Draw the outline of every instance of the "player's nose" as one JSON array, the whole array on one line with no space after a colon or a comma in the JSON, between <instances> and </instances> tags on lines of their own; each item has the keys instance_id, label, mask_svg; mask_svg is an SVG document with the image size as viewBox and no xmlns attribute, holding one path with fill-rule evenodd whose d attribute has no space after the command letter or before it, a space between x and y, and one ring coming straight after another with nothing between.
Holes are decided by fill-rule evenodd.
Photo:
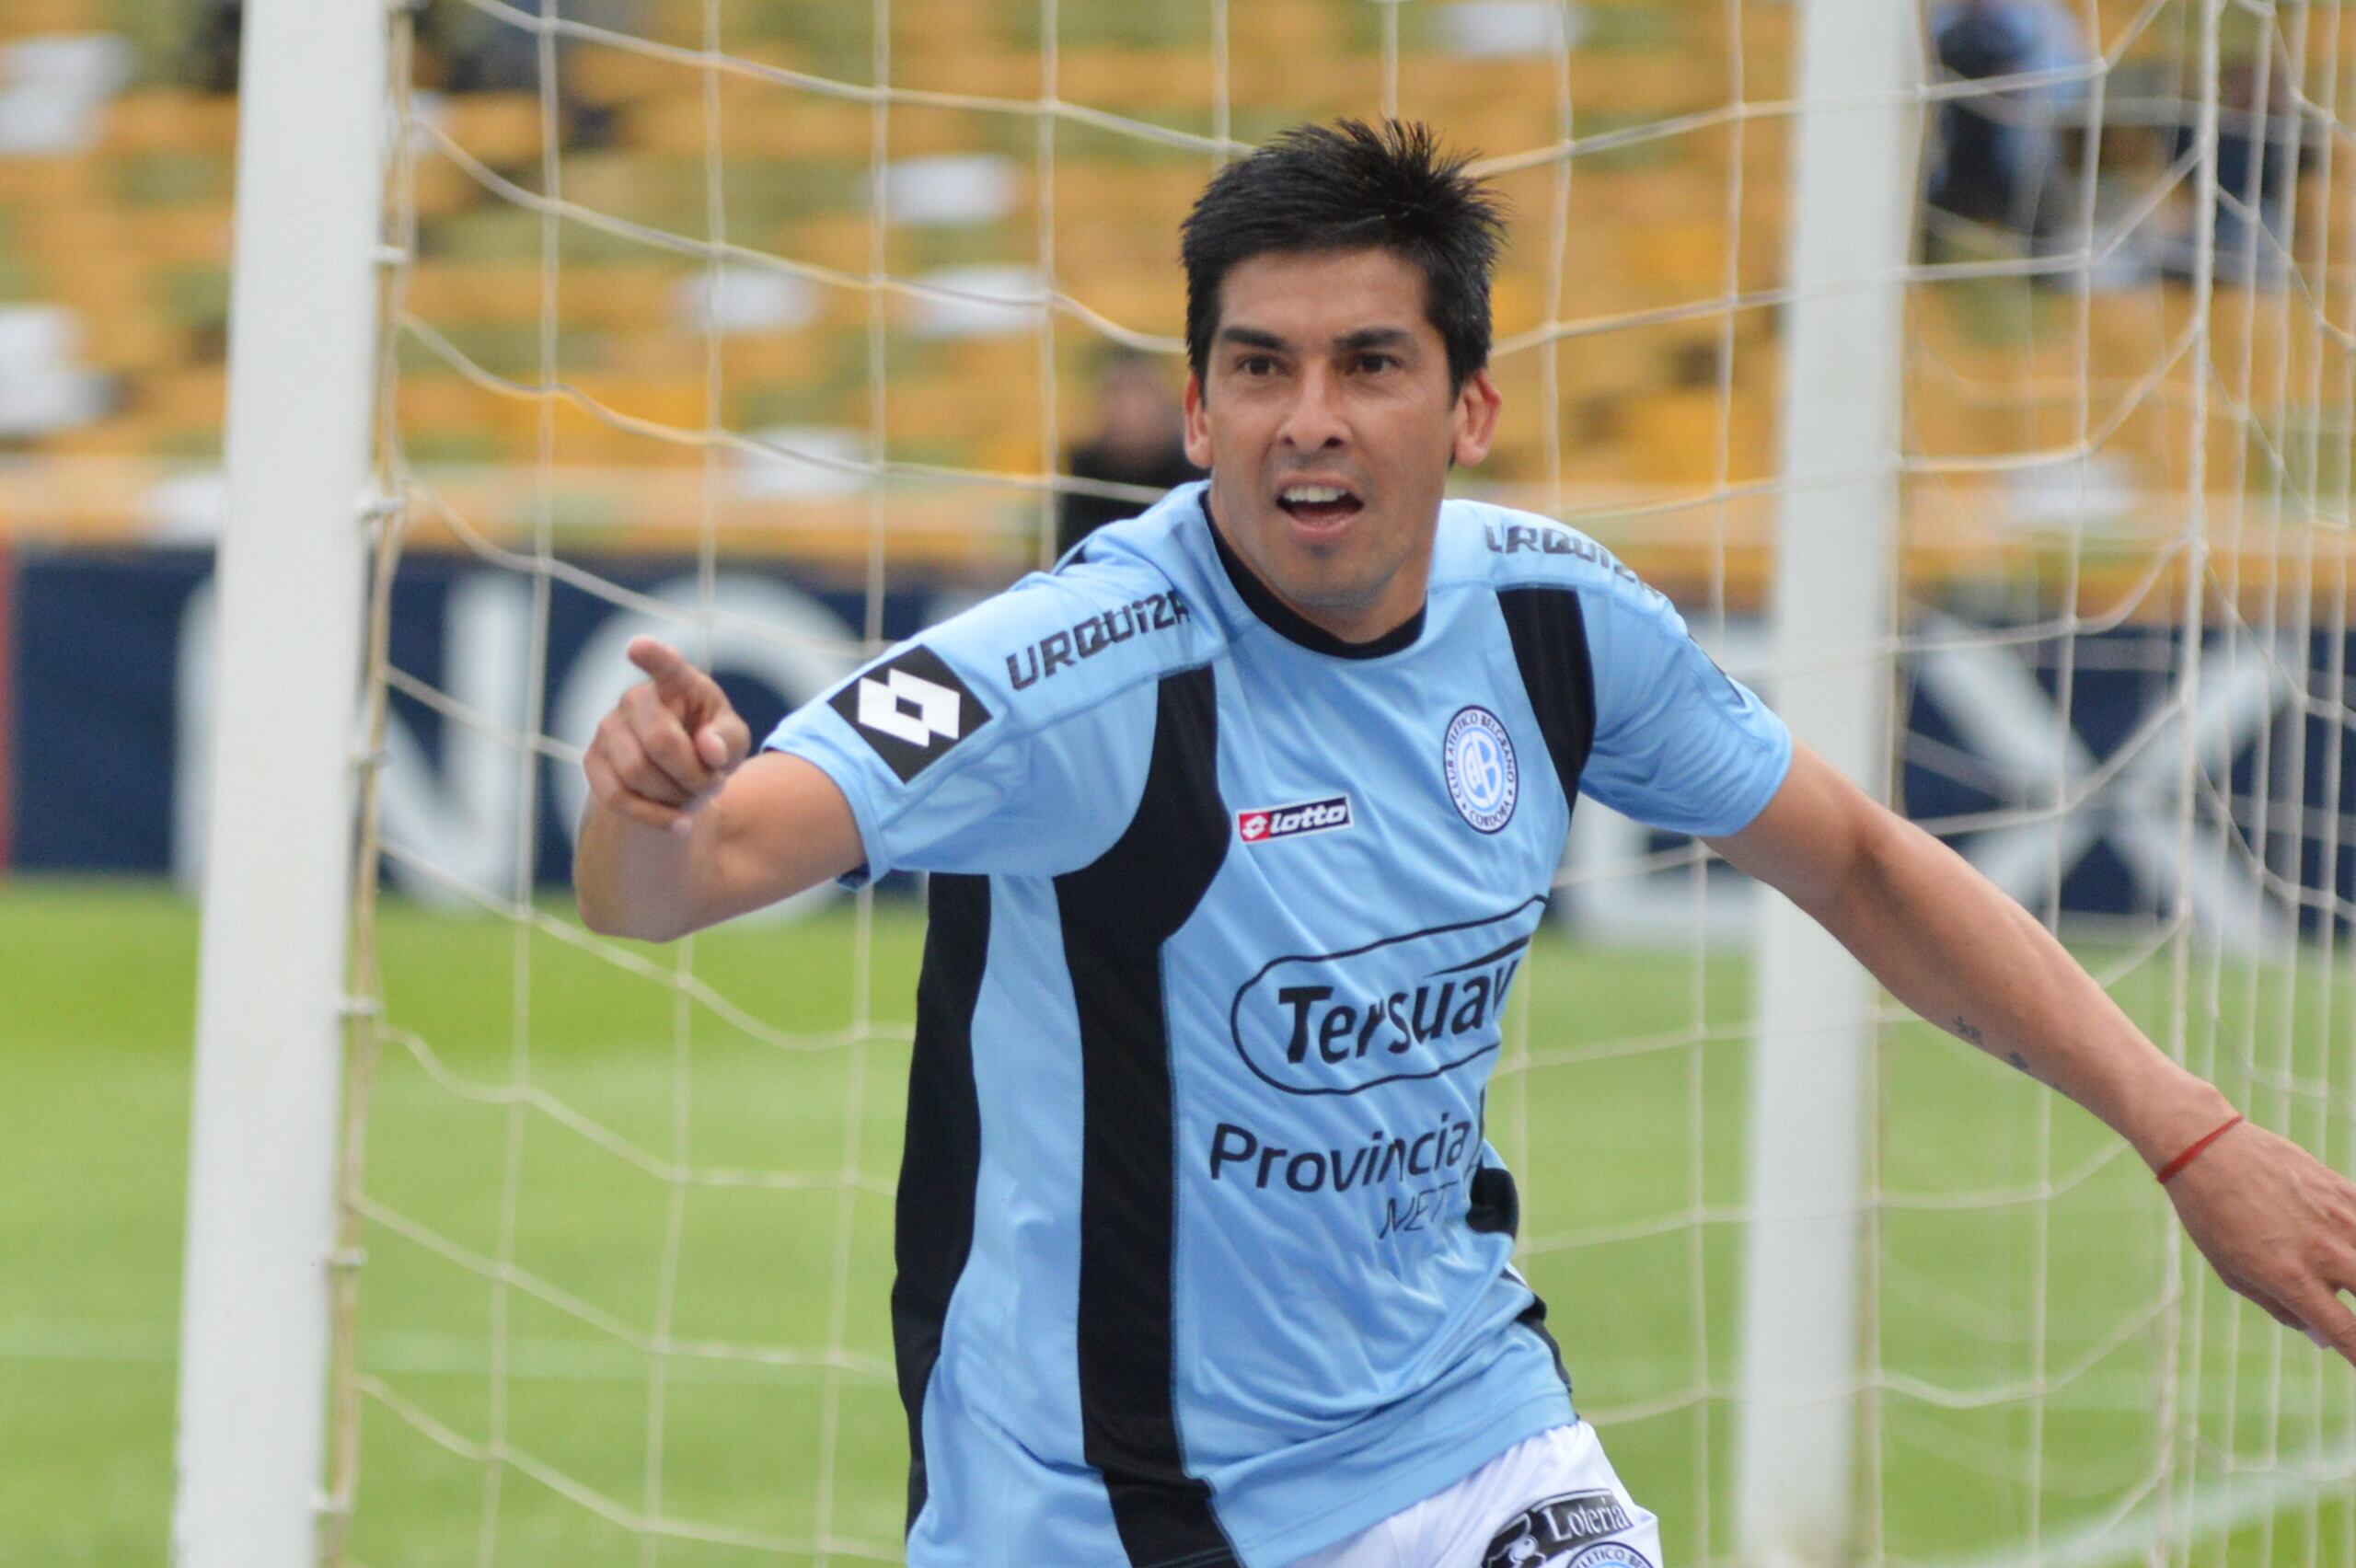
<instances>
[{"instance_id":1,"label":"player's nose","mask_svg":"<svg viewBox=\"0 0 2356 1568\"><path fill-rule=\"evenodd\" d=\"M1311 451L1323 450L1347 444L1348 432L1334 378L1317 368L1299 378L1298 389L1278 432L1281 443L1297 450Z\"/></svg>"}]
</instances>

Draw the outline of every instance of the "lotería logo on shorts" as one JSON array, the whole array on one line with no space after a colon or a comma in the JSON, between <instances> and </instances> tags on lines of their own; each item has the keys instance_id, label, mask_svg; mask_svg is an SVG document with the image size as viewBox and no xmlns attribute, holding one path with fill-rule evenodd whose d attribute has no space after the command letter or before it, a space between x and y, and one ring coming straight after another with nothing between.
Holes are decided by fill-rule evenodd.
<instances>
[{"instance_id":1,"label":"loter\u00eda logo on shorts","mask_svg":"<svg viewBox=\"0 0 2356 1568\"><path fill-rule=\"evenodd\" d=\"M1244 810L1237 813L1236 823L1239 838L1250 845L1275 839L1352 827L1354 821L1349 795L1281 806Z\"/></svg>"},{"instance_id":2,"label":"loter\u00eda logo on shorts","mask_svg":"<svg viewBox=\"0 0 2356 1568\"><path fill-rule=\"evenodd\" d=\"M1505 725L1495 714L1476 705L1458 710L1448 726L1443 744L1443 767L1451 800L1466 823L1484 834L1496 834L1511 819L1518 800L1519 772L1515 751Z\"/></svg>"},{"instance_id":3,"label":"loter\u00eda logo on shorts","mask_svg":"<svg viewBox=\"0 0 2356 1568\"><path fill-rule=\"evenodd\" d=\"M1507 1522L1493 1538L1483 1559L1483 1568L1654 1568L1642 1554L1624 1542L1598 1539L1635 1528L1626 1506L1608 1489L1597 1489L1557 1495L1533 1505Z\"/></svg>"}]
</instances>

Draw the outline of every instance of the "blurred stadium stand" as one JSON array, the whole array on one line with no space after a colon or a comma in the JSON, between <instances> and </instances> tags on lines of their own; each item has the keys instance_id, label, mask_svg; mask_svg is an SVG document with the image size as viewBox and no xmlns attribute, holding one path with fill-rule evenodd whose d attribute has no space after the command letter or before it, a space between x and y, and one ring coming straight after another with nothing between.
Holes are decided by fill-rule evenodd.
<instances>
[{"instance_id":1,"label":"blurred stadium stand","mask_svg":"<svg viewBox=\"0 0 2356 1568\"><path fill-rule=\"evenodd\" d=\"M763 70L856 85L872 81L877 43L864 0L719 8L731 71L704 75L705 0L563 0L563 13L679 52L666 57L575 37L560 50L549 159L534 52L483 46L487 11L427 0L414 75L416 260L401 273L395 386L413 549L528 542L544 517L560 553L619 578L689 582L703 525L750 571L818 596L846 640L866 635L872 523L882 516L886 635L897 635L1038 563L1053 537L1055 500L1034 483L1092 429L1106 322L1167 349L1184 325L1175 228L1213 164L1133 127L1208 136L1219 82L1203 0L1063 0L1051 82L1031 0L893 0L888 69L895 86L963 98L892 108L877 233L870 108ZM220 473L237 105L222 0L11 0L0 9L0 865L185 869ZM1906 299L1905 502L1896 527L1908 600L1981 623L2078 612L2130 635L2170 623L2189 485L2193 387L2208 376L2212 574L2246 597L2278 591L2302 548L2314 593L2345 582L2346 529L2270 530L2270 511L2347 494L2350 257L2350 157L2279 190L2299 271L2220 260L2206 357L2191 352L2183 6L2103 0L2090 40L2119 62L2101 86L2099 137L2063 127L2062 221L2040 237L1942 220ZM1519 218L1496 294L1506 419L1491 459L1464 488L1574 518L1708 623L1760 608L1775 506L1792 5L1653 0L1420 0L1400 6L1399 102L1492 158ZM1362 0L1261 0L1231 7L1225 92L1241 141L1380 101L1383 8ZM401 571L423 607L418 667L433 668L440 600L491 569L412 559ZM2338 29L2343 59L2313 52L2303 89L2320 100L2356 77L2356 28ZM1034 310L991 301L1039 288L1045 234L1062 295L1045 352ZM1577 147L1567 182L1545 157L1567 92ZM879 493L862 475L877 407L894 476ZM549 222L528 205L552 162L566 215ZM708 408L706 318L717 321L718 406ZM736 248L715 276L702 251L714 239ZM1031 107L1050 95L1075 111L1046 122ZM871 251L896 286L870 294Z\"/></svg>"},{"instance_id":2,"label":"blurred stadium stand","mask_svg":"<svg viewBox=\"0 0 2356 1568\"><path fill-rule=\"evenodd\" d=\"M1557 198L1546 167L1503 178L1523 220L1497 295L1501 340L1558 318L1574 325L1557 362L1563 498L1585 517L1642 504L1656 548L1697 531L1743 543L1764 514L1741 487L1773 474L1778 381L1773 300L1785 203L1784 121L1728 106L1771 106L1788 90L1789 6L1739 6L1747 32L1729 40L1723 7L1626 0L1575 7L1576 49L1559 61L1544 0L1461 0L1402 7L1401 102L1492 156L1545 145L1565 69L1581 140L1630 133L1575 161L1559 301L1549 297L1544 229ZM208 0L14 0L0 15L0 527L22 538L202 537L219 494L203 478L219 453L235 124ZM608 225L542 220L496 188L543 183L539 98L527 85L420 96L419 259L409 279L398 391L407 453L491 532L514 524L544 438L537 402L487 387L483 375L538 383L543 281L555 279L558 323L546 368L613 417L560 406L547 453L611 545L661 548L693 525L706 405L702 262ZM2008 513L2019 485L1972 485L1954 463L2102 440L2099 489L2162 490L2183 455L2179 409L2160 397L2110 420L2164 364L2190 304L2154 260L2190 206L2176 201L2077 279L1977 278L1911 290L1910 446L1967 544L1990 488ZM707 202L705 76L695 66L573 39L561 54L561 195L584 209L700 243L709 237L858 278L869 268L870 117L864 105L737 74L718 77L718 211ZM1174 225L1209 168L1206 157L1064 120L1045 163L1034 116L905 106L890 116L889 273L987 291L1035 286L1043 202L1052 200L1054 282L1080 306L1137 331L1173 338L1181 326ZM1054 324L1056 435L1045 429L1041 349L1023 309L887 297L886 452L910 463L1034 475L1088 419L1096 329L1070 312ZM860 454L869 420L868 296L856 285L736 267L721 288L722 425ZM1214 62L1199 4L1068 0L1053 89L1067 102L1207 133ZM1233 8L1230 86L1237 135L1257 139L1279 124L1251 105L1364 110L1380 76L1377 6L1307 0ZM895 0L890 68L896 86L1032 99L1045 93L1034 6ZM732 541L837 555L859 550L867 503L822 469L729 455L745 476L716 505ZM722 47L737 58L858 83L870 77L869 11L847 3L730 9ZM2110 81L2094 207L2097 233L2161 178L2180 110L2141 81L2135 47ZM1540 353L1527 347L1500 360L1508 417L1484 485L1553 505ZM1034 503L971 485L895 499L895 527L963 558L975 506L1013 513L985 553L1021 555ZM614 0L574 15L687 49L701 47L700 0ZM2221 356L2281 354L2274 288L2219 291ZM422 83L517 83L529 52L479 68L420 47ZM425 36L497 34L501 24L452 0L434 0ZM2221 421L2212 471L2242 473L2241 428ZM2136 8L2104 0L2106 40Z\"/></svg>"}]
</instances>

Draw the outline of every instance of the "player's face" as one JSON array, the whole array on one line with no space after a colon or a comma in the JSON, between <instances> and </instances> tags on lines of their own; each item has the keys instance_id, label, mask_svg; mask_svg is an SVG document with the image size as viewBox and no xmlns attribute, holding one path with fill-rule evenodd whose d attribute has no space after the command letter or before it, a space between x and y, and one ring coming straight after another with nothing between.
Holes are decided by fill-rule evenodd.
<instances>
[{"instance_id":1,"label":"player's face","mask_svg":"<svg viewBox=\"0 0 2356 1568\"><path fill-rule=\"evenodd\" d=\"M1229 270L1221 282L1219 318L1203 375L1189 378L1185 395L1187 455L1211 471L1212 506L1225 537L1265 584L1292 609L1346 641L1370 640L1410 618L1424 602L1438 513L1450 461L1473 465L1488 451L1500 398L1484 370L1451 395L1445 344L1426 316L1423 275L1411 262L1382 249L1257 256Z\"/></svg>"}]
</instances>

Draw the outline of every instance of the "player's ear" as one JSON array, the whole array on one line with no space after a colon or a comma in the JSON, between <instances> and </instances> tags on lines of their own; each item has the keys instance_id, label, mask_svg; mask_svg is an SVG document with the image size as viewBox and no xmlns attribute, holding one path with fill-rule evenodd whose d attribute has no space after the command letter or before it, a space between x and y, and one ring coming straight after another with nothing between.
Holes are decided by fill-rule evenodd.
<instances>
[{"instance_id":1,"label":"player's ear","mask_svg":"<svg viewBox=\"0 0 2356 1568\"><path fill-rule=\"evenodd\" d=\"M1483 461L1494 440L1503 399L1485 366L1468 376L1458 394L1453 417L1453 439L1450 453L1451 462L1472 467Z\"/></svg>"},{"instance_id":2,"label":"player's ear","mask_svg":"<svg viewBox=\"0 0 2356 1568\"><path fill-rule=\"evenodd\" d=\"M1212 447L1201 376L1190 370L1184 392L1184 450L1189 460L1195 467L1207 470L1212 467Z\"/></svg>"}]
</instances>

